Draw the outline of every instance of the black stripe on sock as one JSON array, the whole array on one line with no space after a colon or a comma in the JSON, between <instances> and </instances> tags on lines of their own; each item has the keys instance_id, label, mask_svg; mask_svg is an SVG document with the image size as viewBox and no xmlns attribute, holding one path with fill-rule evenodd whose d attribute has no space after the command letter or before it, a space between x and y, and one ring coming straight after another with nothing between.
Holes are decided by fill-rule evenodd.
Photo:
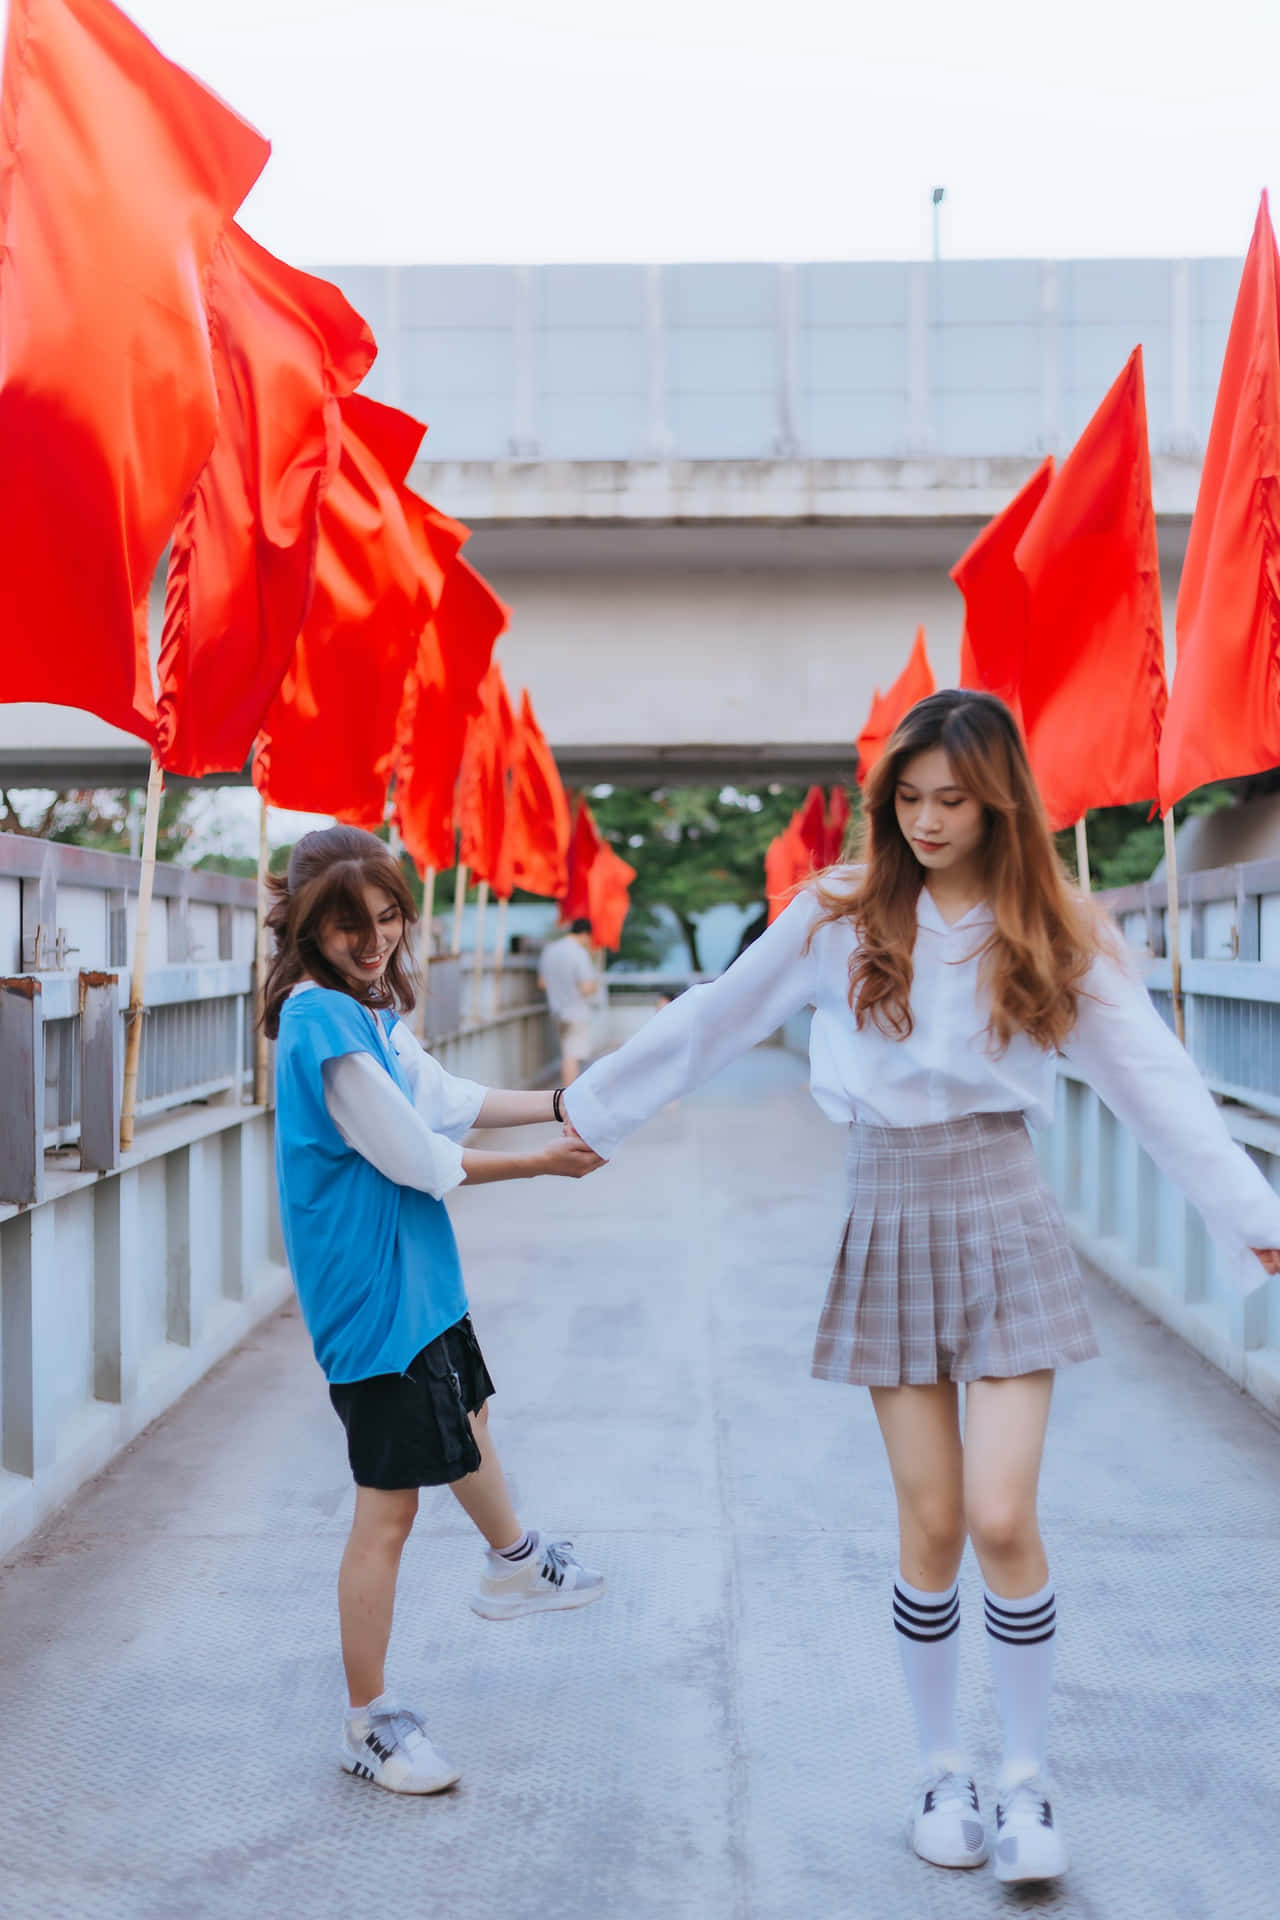
<instances>
[{"instance_id":1,"label":"black stripe on sock","mask_svg":"<svg viewBox=\"0 0 1280 1920\"><path fill-rule=\"evenodd\" d=\"M920 1605L905 1598L895 1585L893 1605L894 1623L896 1631L917 1642L941 1641L949 1637L958 1629L960 1612L958 1592L954 1588L949 1596L937 1604Z\"/></svg>"},{"instance_id":2,"label":"black stripe on sock","mask_svg":"<svg viewBox=\"0 0 1280 1920\"><path fill-rule=\"evenodd\" d=\"M1045 1618L1054 1615L1056 1608L1056 1597L1052 1596L1045 1602L1032 1609L1014 1610L1000 1606L987 1596L985 1604L987 1618L1008 1629L1015 1629L1041 1624Z\"/></svg>"},{"instance_id":3,"label":"black stripe on sock","mask_svg":"<svg viewBox=\"0 0 1280 1920\"><path fill-rule=\"evenodd\" d=\"M959 1629L959 1617L958 1613L950 1625L941 1631L921 1633L904 1626L900 1619L894 1618L895 1630L904 1637L920 1643L938 1643L950 1637Z\"/></svg>"},{"instance_id":4,"label":"black stripe on sock","mask_svg":"<svg viewBox=\"0 0 1280 1920\"><path fill-rule=\"evenodd\" d=\"M895 1582L894 1591L895 1601L923 1617L945 1613L958 1601L958 1589L954 1587L935 1603L922 1603L909 1599Z\"/></svg>"},{"instance_id":5,"label":"black stripe on sock","mask_svg":"<svg viewBox=\"0 0 1280 1920\"><path fill-rule=\"evenodd\" d=\"M1038 1634L1023 1636L1013 1636L997 1631L988 1621L986 1630L990 1636L1012 1646L1028 1646L1042 1643L1054 1637L1056 1633L1056 1625L1051 1625L1047 1631Z\"/></svg>"}]
</instances>

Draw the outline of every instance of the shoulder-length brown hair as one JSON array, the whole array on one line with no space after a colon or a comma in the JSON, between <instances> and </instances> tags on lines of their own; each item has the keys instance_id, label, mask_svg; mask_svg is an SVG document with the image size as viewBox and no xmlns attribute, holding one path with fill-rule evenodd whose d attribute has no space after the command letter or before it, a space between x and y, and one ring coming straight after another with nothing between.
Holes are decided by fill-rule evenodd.
<instances>
[{"instance_id":1,"label":"shoulder-length brown hair","mask_svg":"<svg viewBox=\"0 0 1280 1920\"><path fill-rule=\"evenodd\" d=\"M306 834L292 850L287 874L270 876L267 883L274 898L265 921L277 944L266 974L261 1023L268 1037L277 1037L281 1008L295 985L305 977L347 994L370 1008L392 1007L406 1013L416 1004L410 972L407 932L419 915L399 865L379 838L358 828L340 825ZM369 884L381 888L395 901L404 919L406 934L396 947L381 979L364 990L329 966L320 944L325 924L335 923L344 930L366 932L372 942L377 936L363 893Z\"/></svg>"},{"instance_id":2,"label":"shoulder-length brown hair","mask_svg":"<svg viewBox=\"0 0 1280 1920\"><path fill-rule=\"evenodd\" d=\"M983 863L984 889L995 923L981 950L981 977L990 1008L989 1032L999 1052L1020 1032L1048 1051L1062 1048L1075 1022L1082 981L1103 939L1099 918L1072 884L1057 854L1017 725L1005 703L987 693L949 688L918 702L899 724L866 782L858 875L842 886L831 875L819 882L820 926L841 919L851 920L859 938L850 962L850 1002L859 1030L869 1021L893 1038L906 1038L914 1028L910 1002L922 869L898 825L894 800L907 761L933 747L945 750L957 783L983 806L986 823Z\"/></svg>"}]
</instances>

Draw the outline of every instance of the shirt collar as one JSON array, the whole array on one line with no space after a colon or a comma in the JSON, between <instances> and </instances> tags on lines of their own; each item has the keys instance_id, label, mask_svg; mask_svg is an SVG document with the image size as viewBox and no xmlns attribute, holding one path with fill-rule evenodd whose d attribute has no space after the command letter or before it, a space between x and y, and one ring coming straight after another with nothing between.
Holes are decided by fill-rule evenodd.
<instances>
[{"instance_id":1,"label":"shirt collar","mask_svg":"<svg viewBox=\"0 0 1280 1920\"><path fill-rule=\"evenodd\" d=\"M994 916L988 902L980 901L957 921L948 923L938 908L926 886L922 886L917 900L917 912L918 924L944 936L992 922Z\"/></svg>"}]
</instances>

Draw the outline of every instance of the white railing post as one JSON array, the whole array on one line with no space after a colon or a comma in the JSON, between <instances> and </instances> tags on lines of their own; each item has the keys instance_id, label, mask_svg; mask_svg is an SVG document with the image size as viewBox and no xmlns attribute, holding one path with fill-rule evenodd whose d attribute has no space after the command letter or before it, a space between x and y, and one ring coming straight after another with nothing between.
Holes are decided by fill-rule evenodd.
<instances>
[{"instance_id":1,"label":"white railing post","mask_svg":"<svg viewBox=\"0 0 1280 1920\"><path fill-rule=\"evenodd\" d=\"M44 1198L44 1116L45 1082L43 1009L41 982L29 974L0 980L0 1158L0 1200L20 1204L36 1204Z\"/></svg>"}]
</instances>

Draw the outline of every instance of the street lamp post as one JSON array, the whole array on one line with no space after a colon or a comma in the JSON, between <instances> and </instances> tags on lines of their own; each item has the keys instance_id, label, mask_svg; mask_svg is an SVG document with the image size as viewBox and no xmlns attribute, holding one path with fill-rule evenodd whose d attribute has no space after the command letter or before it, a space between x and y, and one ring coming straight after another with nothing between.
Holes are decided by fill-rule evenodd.
<instances>
[{"instance_id":1,"label":"street lamp post","mask_svg":"<svg viewBox=\"0 0 1280 1920\"><path fill-rule=\"evenodd\" d=\"M945 198L946 188L936 185L932 190L932 214L933 258L936 263L941 257L940 234L940 208Z\"/></svg>"}]
</instances>

